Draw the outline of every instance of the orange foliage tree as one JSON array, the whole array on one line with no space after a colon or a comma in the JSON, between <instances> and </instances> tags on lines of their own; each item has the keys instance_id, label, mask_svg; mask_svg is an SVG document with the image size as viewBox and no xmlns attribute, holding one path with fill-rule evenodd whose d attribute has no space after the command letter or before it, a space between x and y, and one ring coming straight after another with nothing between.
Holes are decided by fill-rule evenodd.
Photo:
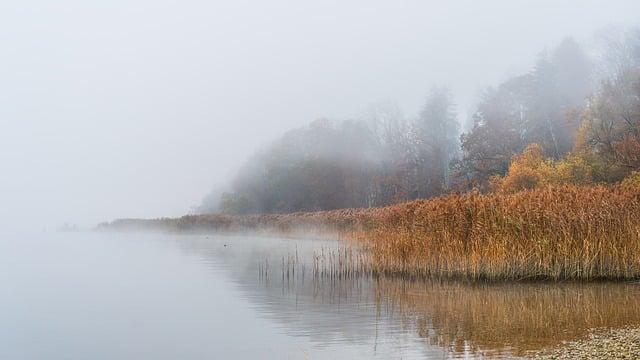
<instances>
[{"instance_id":1,"label":"orange foliage tree","mask_svg":"<svg viewBox=\"0 0 640 360\"><path fill-rule=\"evenodd\" d=\"M508 172L505 177L494 177L492 180L493 188L500 192L512 193L518 191L536 188L549 185L562 184L574 184L579 185L592 183L593 177L593 170L587 158L579 154L570 154L560 161L556 161L544 157L544 153L542 147L536 143L532 143L521 154L514 156L510 165Z\"/></svg>"}]
</instances>

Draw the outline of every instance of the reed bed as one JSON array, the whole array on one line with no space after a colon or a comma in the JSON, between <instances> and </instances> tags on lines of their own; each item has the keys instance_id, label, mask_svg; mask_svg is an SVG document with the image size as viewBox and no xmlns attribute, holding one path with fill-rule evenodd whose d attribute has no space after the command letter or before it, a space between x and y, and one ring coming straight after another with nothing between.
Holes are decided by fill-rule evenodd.
<instances>
[{"instance_id":1,"label":"reed bed","mask_svg":"<svg viewBox=\"0 0 640 360\"><path fill-rule=\"evenodd\" d=\"M640 192L620 186L609 187L599 186L592 187L560 186L520 192L508 195L495 193L489 194L470 193L417 202L381 209L373 228L362 233L359 238L369 244L373 254L373 265L383 272L432 277L437 276L474 279L585 279L629 279L640 277Z\"/></svg>"},{"instance_id":2,"label":"reed bed","mask_svg":"<svg viewBox=\"0 0 640 360\"><path fill-rule=\"evenodd\" d=\"M172 231L219 232L247 231L286 234L318 233L332 234L357 242L368 252L368 259L358 259L355 265L372 273L413 277L459 278L473 280L529 280L538 279L561 280L633 279L640 278L640 187L618 185L610 186L585 186L563 185L528 190L512 194L495 193L483 194L476 192L449 195L427 200L420 200L380 208L335 210L309 213L243 215L190 215L175 219L139 220L118 220L100 227L109 229L152 228Z\"/></svg>"}]
</instances>

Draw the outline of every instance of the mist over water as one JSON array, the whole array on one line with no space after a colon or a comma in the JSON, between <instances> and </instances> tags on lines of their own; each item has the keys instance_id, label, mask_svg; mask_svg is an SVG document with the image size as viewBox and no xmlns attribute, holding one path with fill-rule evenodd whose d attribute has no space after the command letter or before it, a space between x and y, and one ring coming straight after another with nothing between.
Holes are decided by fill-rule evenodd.
<instances>
[{"instance_id":1,"label":"mist over water","mask_svg":"<svg viewBox=\"0 0 640 360\"><path fill-rule=\"evenodd\" d=\"M526 356L540 349L585 336L594 328L620 327L640 324L640 285L631 283L557 284L469 284L453 282L418 282L400 279L317 275L312 271L315 257L321 256L326 267L331 257L342 245L338 241L289 239L245 236L226 236L92 233L60 233L46 236L30 233L11 240L0 239L0 356L4 359L134 359L257 358L275 359L460 358ZM290 258L298 259L295 270L286 264Z\"/></svg>"},{"instance_id":2,"label":"mist over water","mask_svg":"<svg viewBox=\"0 0 640 360\"><path fill-rule=\"evenodd\" d=\"M636 1L549 1L535 2L473 1L437 2L410 1L399 4L379 1L333 2L307 4L291 1L259 2L151 1L113 1L101 4L66 1L54 3L30 0L0 5L0 191L0 224L6 228L55 229L66 223L88 226L118 217L176 216L189 212L211 188L228 182L243 161L258 148L286 131L322 117L340 120L360 117L373 103L392 101L408 116L418 112L431 86L446 85L452 90L462 123L483 88L529 70L537 54L569 36L587 44L593 41L593 33L604 28L634 26L640 6Z\"/></svg>"}]
</instances>

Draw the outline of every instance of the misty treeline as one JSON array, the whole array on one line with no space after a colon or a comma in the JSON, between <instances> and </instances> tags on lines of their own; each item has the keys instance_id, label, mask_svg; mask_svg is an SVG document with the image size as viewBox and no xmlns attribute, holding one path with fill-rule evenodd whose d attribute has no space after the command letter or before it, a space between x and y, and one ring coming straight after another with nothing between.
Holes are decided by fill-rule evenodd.
<instances>
[{"instance_id":1,"label":"misty treeline","mask_svg":"<svg viewBox=\"0 0 640 360\"><path fill-rule=\"evenodd\" d=\"M259 151L245 163L226 192L210 194L197 210L201 212L250 213L274 213L378 206L419 198L429 198L446 193L478 189L482 191L513 191L554 183L588 184L617 182L640 167L640 28L600 38L599 47L588 51L569 37L554 48L540 54L529 72L511 78L484 92L471 115L471 125L462 133L453 94L445 87L432 89L418 114L408 120L394 104L379 104L370 108L358 119L338 122L320 119L305 127L287 132L281 138Z\"/></svg>"}]
</instances>

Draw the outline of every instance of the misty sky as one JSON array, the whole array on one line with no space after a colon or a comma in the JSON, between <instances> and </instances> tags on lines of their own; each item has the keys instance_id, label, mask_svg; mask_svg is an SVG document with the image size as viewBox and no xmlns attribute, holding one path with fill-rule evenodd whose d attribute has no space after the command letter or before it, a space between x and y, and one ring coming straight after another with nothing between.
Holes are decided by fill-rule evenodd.
<instances>
[{"instance_id":1,"label":"misty sky","mask_svg":"<svg viewBox=\"0 0 640 360\"><path fill-rule=\"evenodd\" d=\"M462 113L473 104L481 89L529 69L538 53L568 35L588 43L595 31L610 26L639 25L640 1L272 1L195 1L137 0L85 1L77 0L0 2L0 226L54 228L65 222L88 226L118 217L176 216L186 213L215 185L229 180L238 166L253 150L291 128L301 126L319 117L342 119L357 117L367 106L380 101L396 101L408 118L417 113L425 95L434 84L450 86Z\"/></svg>"}]
</instances>

